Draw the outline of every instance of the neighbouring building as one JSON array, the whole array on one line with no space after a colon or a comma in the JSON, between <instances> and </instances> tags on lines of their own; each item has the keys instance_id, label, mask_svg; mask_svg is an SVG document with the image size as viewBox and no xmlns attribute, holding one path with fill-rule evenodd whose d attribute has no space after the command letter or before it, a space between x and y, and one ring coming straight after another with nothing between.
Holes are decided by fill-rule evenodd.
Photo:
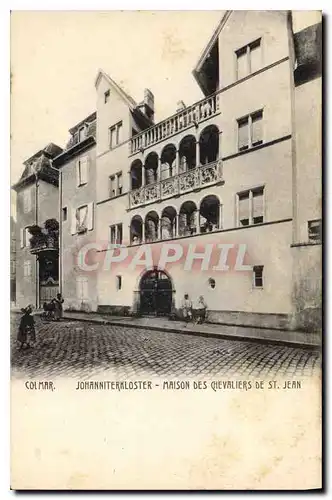
<instances>
[{"instance_id":1,"label":"neighbouring building","mask_svg":"<svg viewBox=\"0 0 332 500\"><path fill-rule=\"evenodd\" d=\"M19 307L23 307L29 304L39 307L44 301L48 301L55 296L59 289L58 258L59 254L58 241L59 202L58 181L58 174L52 165L52 160L63 150L55 144L51 143L24 162L25 167L20 179L13 187L17 194L16 209L17 216L16 231L16 302Z\"/></svg>"},{"instance_id":2,"label":"neighbouring building","mask_svg":"<svg viewBox=\"0 0 332 500\"><path fill-rule=\"evenodd\" d=\"M287 11L226 11L194 68L193 74L203 94L201 101L186 106L181 100L172 115L158 123L154 123L154 94L145 88L143 102L137 103L101 69L96 76L96 111L69 130L72 137L66 147L50 159L54 170L59 172L56 185L48 183L54 190L54 209L59 221L59 286L65 298L65 308L119 314L163 314L173 316L179 313L184 294L188 293L194 302L202 294L208 304L209 321L230 324L288 328L317 328L321 314L321 67L321 23L294 33L291 13ZM18 230L41 221L39 217L28 219L23 210L23 179L15 187L18 194ZM31 282L22 285L17 276L18 302L36 290ZM176 252L179 244L183 257L161 265L168 251ZM28 259L29 250L17 245L17 253L22 262ZM218 245L228 245L228 261L221 259ZM81 248L89 250L82 260ZM31 191L36 180L32 177Z\"/></svg>"},{"instance_id":3,"label":"neighbouring building","mask_svg":"<svg viewBox=\"0 0 332 500\"><path fill-rule=\"evenodd\" d=\"M89 280L82 273L77 263L78 251L81 246L96 242L95 219L96 185L96 114L95 112L70 129L70 139L63 152L54 160L53 165L60 171L61 189L61 195L60 199L62 236L60 252L61 258L59 267L62 278L62 293L66 301L64 306L68 309L88 311L97 309L97 298L96 280L94 275L89 276Z\"/></svg>"},{"instance_id":4,"label":"neighbouring building","mask_svg":"<svg viewBox=\"0 0 332 500\"><path fill-rule=\"evenodd\" d=\"M11 215L10 220L10 297L11 305L15 305L16 301L16 221Z\"/></svg>"},{"instance_id":5,"label":"neighbouring building","mask_svg":"<svg viewBox=\"0 0 332 500\"><path fill-rule=\"evenodd\" d=\"M293 52L294 67L293 104L293 143L294 147L293 200L293 237L292 241L293 273L293 304L295 316L294 320L297 327L311 329L316 327L321 323L322 307L322 159L322 23L317 23L295 33Z\"/></svg>"}]
</instances>

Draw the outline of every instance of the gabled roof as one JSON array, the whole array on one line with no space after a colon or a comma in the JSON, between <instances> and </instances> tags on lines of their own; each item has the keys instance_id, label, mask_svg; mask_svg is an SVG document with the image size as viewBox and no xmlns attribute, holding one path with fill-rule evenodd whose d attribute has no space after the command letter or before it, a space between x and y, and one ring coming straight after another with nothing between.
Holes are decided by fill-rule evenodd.
<instances>
[{"instance_id":1,"label":"gabled roof","mask_svg":"<svg viewBox=\"0 0 332 500\"><path fill-rule=\"evenodd\" d=\"M60 147L53 143L49 143L47 146L33 155L23 163L25 167L19 180L11 187L16 191L35 180L35 172L38 172L38 177L52 184L57 184L57 175L52 164L52 160L63 151Z\"/></svg>"},{"instance_id":2,"label":"gabled roof","mask_svg":"<svg viewBox=\"0 0 332 500\"><path fill-rule=\"evenodd\" d=\"M225 25L233 11L231 10L227 10L223 15L215 30L206 46L202 52L196 65L193 71L193 74L198 73L201 69L203 64L213 47L221 31Z\"/></svg>"},{"instance_id":3,"label":"gabled roof","mask_svg":"<svg viewBox=\"0 0 332 500\"><path fill-rule=\"evenodd\" d=\"M125 92L109 75L102 70L100 69L96 77L95 82L95 86L97 87L101 78L104 77L108 82L112 88L124 101L127 104L131 111L135 111L134 110L137 106L137 104L132 97Z\"/></svg>"}]
</instances>

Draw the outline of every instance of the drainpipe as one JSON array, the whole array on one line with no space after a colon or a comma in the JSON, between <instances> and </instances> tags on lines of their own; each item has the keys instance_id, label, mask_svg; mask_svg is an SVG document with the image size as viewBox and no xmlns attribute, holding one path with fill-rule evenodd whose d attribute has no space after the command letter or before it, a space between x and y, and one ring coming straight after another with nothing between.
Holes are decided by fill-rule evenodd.
<instances>
[{"instance_id":1,"label":"drainpipe","mask_svg":"<svg viewBox=\"0 0 332 500\"><path fill-rule=\"evenodd\" d=\"M36 310L39 306L39 263L38 254L36 254L35 276L35 285L36 289L35 298L35 304ZM36 171L35 176L35 224L38 225L38 190L39 186L38 179L38 174Z\"/></svg>"},{"instance_id":2,"label":"drainpipe","mask_svg":"<svg viewBox=\"0 0 332 500\"><path fill-rule=\"evenodd\" d=\"M59 291L62 295L62 292L63 289L62 282L63 265L62 261L62 220L63 216L62 211L62 188L63 190L62 181L62 170L60 170L59 173Z\"/></svg>"}]
</instances>

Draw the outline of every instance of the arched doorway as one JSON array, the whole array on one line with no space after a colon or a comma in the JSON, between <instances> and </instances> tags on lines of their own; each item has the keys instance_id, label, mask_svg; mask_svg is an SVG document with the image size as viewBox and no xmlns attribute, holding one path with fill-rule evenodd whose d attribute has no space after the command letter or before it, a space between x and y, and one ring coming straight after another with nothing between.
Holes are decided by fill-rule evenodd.
<instances>
[{"instance_id":1,"label":"arched doorway","mask_svg":"<svg viewBox=\"0 0 332 500\"><path fill-rule=\"evenodd\" d=\"M171 313L172 307L172 295L173 289L171 280L165 272L157 269L154 269L146 272L142 277L140 283L140 313L146 315L167 315Z\"/></svg>"}]
</instances>

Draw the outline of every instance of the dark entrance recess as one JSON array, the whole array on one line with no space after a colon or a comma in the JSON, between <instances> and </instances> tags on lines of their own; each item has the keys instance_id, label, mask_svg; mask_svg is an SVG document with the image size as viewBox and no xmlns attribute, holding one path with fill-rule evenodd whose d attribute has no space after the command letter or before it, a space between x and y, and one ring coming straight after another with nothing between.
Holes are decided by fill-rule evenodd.
<instances>
[{"instance_id":1,"label":"dark entrance recess","mask_svg":"<svg viewBox=\"0 0 332 500\"><path fill-rule=\"evenodd\" d=\"M140 313L146 315L167 315L171 313L172 305L172 284L170 279L163 271L157 270L152 270L146 272L142 278L140 284Z\"/></svg>"}]
</instances>

